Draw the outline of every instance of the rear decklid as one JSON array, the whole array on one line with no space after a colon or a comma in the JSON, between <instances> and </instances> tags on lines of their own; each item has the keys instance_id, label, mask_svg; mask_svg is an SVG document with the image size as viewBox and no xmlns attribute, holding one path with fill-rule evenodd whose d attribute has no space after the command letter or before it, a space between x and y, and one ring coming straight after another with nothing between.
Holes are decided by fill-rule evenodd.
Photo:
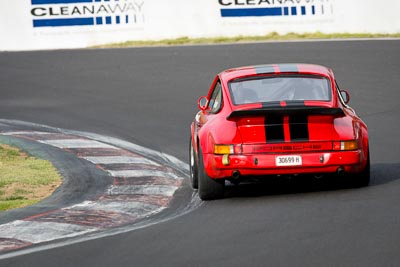
<instances>
[{"instance_id":1,"label":"rear decklid","mask_svg":"<svg viewBox=\"0 0 400 267\"><path fill-rule=\"evenodd\" d=\"M306 106L302 105L282 106L270 106L266 107L235 110L226 118L231 121L235 121L243 142L243 153L283 152L315 150L328 150L332 149L332 142L335 136L334 121L336 117L344 116L343 110L339 108L334 108L323 106Z\"/></svg>"}]
</instances>

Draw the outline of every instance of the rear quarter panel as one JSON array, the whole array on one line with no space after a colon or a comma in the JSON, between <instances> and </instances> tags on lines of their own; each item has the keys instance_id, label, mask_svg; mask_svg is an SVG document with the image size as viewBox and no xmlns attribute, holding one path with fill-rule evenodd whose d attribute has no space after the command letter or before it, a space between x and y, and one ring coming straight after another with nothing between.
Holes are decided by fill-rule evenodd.
<instances>
[{"instance_id":1,"label":"rear quarter panel","mask_svg":"<svg viewBox=\"0 0 400 267\"><path fill-rule=\"evenodd\" d=\"M214 144L232 144L241 143L241 139L238 131L235 122L227 121L224 113L220 113L215 115L207 121L207 123L199 130L198 134L200 142L201 147L204 154L213 153Z\"/></svg>"}]
</instances>

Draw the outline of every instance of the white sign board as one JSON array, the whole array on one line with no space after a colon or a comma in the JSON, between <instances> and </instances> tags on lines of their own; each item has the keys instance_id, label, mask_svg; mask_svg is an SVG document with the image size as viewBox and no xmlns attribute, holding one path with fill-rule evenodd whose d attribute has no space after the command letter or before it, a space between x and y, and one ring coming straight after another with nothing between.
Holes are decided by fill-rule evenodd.
<instances>
[{"instance_id":1,"label":"white sign board","mask_svg":"<svg viewBox=\"0 0 400 267\"><path fill-rule=\"evenodd\" d=\"M308 32L339 33L400 33L400 20L397 13L400 8L400 1L396 0L375 1L371 0L211 0L0 0L0 50L23 50L77 48L109 43L137 40L158 40L167 38L190 37L216 37L246 35L263 35L273 32L284 34L289 32L302 33Z\"/></svg>"}]
</instances>

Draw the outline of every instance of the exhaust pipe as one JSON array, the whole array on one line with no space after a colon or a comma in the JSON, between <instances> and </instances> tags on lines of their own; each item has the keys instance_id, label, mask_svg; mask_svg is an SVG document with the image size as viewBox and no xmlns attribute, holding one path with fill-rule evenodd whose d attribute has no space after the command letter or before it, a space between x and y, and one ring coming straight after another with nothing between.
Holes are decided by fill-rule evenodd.
<instances>
[{"instance_id":1,"label":"exhaust pipe","mask_svg":"<svg viewBox=\"0 0 400 267\"><path fill-rule=\"evenodd\" d=\"M240 176L240 172L237 170L236 170L232 172L232 179L228 180L234 185L238 185L241 181Z\"/></svg>"},{"instance_id":2,"label":"exhaust pipe","mask_svg":"<svg viewBox=\"0 0 400 267\"><path fill-rule=\"evenodd\" d=\"M337 170L337 174L340 176L343 176L345 173L345 171L343 167L339 167Z\"/></svg>"},{"instance_id":3,"label":"exhaust pipe","mask_svg":"<svg viewBox=\"0 0 400 267\"><path fill-rule=\"evenodd\" d=\"M236 180L240 179L240 172L236 170L232 172L232 177L235 181Z\"/></svg>"}]
</instances>

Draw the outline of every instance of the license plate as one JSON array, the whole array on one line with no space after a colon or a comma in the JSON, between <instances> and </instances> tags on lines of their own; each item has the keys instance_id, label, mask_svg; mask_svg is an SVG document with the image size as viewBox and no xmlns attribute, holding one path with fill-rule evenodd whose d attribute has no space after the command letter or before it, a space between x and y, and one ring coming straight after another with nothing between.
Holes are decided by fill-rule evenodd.
<instances>
[{"instance_id":1,"label":"license plate","mask_svg":"<svg viewBox=\"0 0 400 267\"><path fill-rule=\"evenodd\" d=\"M276 166L301 166L302 164L302 157L298 155L292 155L288 156L277 156L276 159Z\"/></svg>"}]
</instances>

